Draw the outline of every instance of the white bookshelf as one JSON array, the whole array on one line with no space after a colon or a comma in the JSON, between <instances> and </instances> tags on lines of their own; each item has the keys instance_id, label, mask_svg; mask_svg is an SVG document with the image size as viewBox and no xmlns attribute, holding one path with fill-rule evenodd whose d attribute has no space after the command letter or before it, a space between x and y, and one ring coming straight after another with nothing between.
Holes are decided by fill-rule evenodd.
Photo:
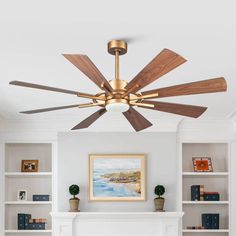
<instances>
[{"instance_id":1,"label":"white bookshelf","mask_svg":"<svg viewBox=\"0 0 236 236\"><path fill-rule=\"evenodd\" d=\"M4 203L5 217L4 223L5 227L4 233L9 236L18 234L25 235L52 235L52 225L50 213L53 209L54 205L53 188L53 176L54 178L53 170L54 148L54 143L50 142L36 142L32 143L26 142L6 142L4 150L5 156L5 168L4 177L5 199ZM33 218L46 218L47 220L46 230L18 230L17 223L17 213L22 213L31 214ZM38 172L21 172L21 160L39 160L39 167ZM35 194L50 194L50 201L33 201L32 196ZM17 201L17 194L18 190L27 190L27 201Z\"/></svg>"},{"instance_id":2,"label":"white bookshelf","mask_svg":"<svg viewBox=\"0 0 236 236\"><path fill-rule=\"evenodd\" d=\"M185 236L193 235L198 236L212 235L216 234L220 236L230 236L230 162L230 146L228 142L222 143L206 142L202 143L198 142L182 142L180 149L180 175L182 188L181 199L181 210L185 212L182 222L182 234ZM191 201L191 185L204 185L204 191L209 192L220 192L220 201ZM187 229L187 226L202 226L201 217L203 213L220 213L220 229L213 230L209 229L203 229L195 230ZM212 157L213 172L194 172L193 168L192 157Z\"/></svg>"}]
</instances>

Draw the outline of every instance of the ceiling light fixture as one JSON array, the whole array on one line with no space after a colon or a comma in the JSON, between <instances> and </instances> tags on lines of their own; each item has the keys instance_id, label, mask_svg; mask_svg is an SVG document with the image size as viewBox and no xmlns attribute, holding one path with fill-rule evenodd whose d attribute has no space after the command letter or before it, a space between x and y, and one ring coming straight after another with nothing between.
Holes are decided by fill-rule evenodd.
<instances>
[{"instance_id":1,"label":"ceiling light fixture","mask_svg":"<svg viewBox=\"0 0 236 236\"><path fill-rule=\"evenodd\" d=\"M227 83L223 77L167 87L154 89L148 91L138 92L145 87L187 61L178 54L168 49L164 49L147 65L128 83L120 79L119 72L119 56L124 55L127 51L127 43L122 40L113 40L108 43L108 52L115 56L115 78L108 82L88 56L79 54L62 54L67 59L83 73L103 91L96 94L92 94L58 88L18 81L13 81L9 84L20 86L74 95L79 97L91 99L91 103L79 104L64 106L39 109L20 112L26 114L31 114L78 107L79 108L93 107L96 106L101 108L75 126L71 130L78 129L87 128L108 111L121 112L130 123L136 131L144 130L153 124L132 107L134 106L176 114L184 116L196 118L200 116L206 111L207 107L191 105L180 104L148 100L152 99L176 96L209 93L222 92L227 90Z\"/></svg>"}]
</instances>

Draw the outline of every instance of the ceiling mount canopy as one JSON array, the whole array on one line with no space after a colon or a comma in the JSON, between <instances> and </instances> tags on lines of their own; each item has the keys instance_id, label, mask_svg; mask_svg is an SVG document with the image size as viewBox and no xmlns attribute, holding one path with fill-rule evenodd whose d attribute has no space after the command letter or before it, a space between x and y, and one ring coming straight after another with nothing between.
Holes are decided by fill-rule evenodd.
<instances>
[{"instance_id":1,"label":"ceiling mount canopy","mask_svg":"<svg viewBox=\"0 0 236 236\"><path fill-rule=\"evenodd\" d=\"M71 129L71 130L86 128L92 124L100 117L108 111L122 112L125 117L136 131L144 130L153 124L132 107L140 107L170 113L196 118L200 116L206 111L207 107L180 104L163 102L148 100L151 99L175 96L222 92L227 90L226 80L222 77L201 81L161 88L153 89L148 91L138 92L148 85L187 61L178 54L168 49L164 49L147 65L129 82L120 79L119 74L119 56L127 53L127 43L122 40L113 40L108 43L108 53L115 55L115 78L109 82L93 63L88 56L80 54L63 54L63 56L75 66L103 91L96 94L85 93L75 90L75 91L24 82L18 81L11 81L10 84L20 86L74 95L92 100L89 103L39 109L20 112L26 114L31 114L71 108L75 107L84 108L96 106L100 107L100 109Z\"/></svg>"}]
</instances>

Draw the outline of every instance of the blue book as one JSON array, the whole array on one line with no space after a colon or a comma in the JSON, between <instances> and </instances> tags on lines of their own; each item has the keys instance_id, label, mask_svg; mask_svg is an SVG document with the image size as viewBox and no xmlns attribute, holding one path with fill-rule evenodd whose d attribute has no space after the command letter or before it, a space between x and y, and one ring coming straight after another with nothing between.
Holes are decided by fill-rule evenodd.
<instances>
[{"instance_id":1,"label":"blue book","mask_svg":"<svg viewBox=\"0 0 236 236\"><path fill-rule=\"evenodd\" d=\"M25 214L23 213L18 213L17 217L18 215L18 230L24 230L25 228Z\"/></svg>"},{"instance_id":2,"label":"blue book","mask_svg":"<svg viewBox=\"0 0 236 236\"><path fill-rule=\"evenodd\" d=\"M219 201L220 199L220 195L218 194L212 194L204 193L204 201Z\"/></svg>"},{"instance_id":3,"label":"blue book","mask_svg":"<svg viewBox=\"0 0 236 236\"><path fill-rule=\"evenodd\" d=\"M36 230L35 225L35 223L32 223L28 224L28 225L26 229L27 230Z\"/></svg>"},{"instance_id":4,"label":"blue book","mask_svg":"<svg viewBox=\"0 0 236 236\"><path fill-rule=\"evenodd\" d=\"M202 214L202 225L204 228L205 229L211 229L212 225L212 219L211 214Z\"/></svg>"},{"instance_id":5,"label":"blue book","mask_svg":"<svg viewBox=\"0 0 236 236\"><path fill-rule=\"evenodd\" d=\"M29 225L29 221L31 218L31 214L25 214L25 219L24 226L26 230L28 226Z\"/></svg>"},{"instance_id":6,"label":"blue book","mask_svg":"<svg viewBox=\"0 0 236 236\"><path fill-rule=\"evenodd\" d=\"M26 229L29 230L45 230L45 223L32 223L28 224L28 225Z\"/></svg>"},{"instance_id":7,"label":"blue book","mask_svg":"<svg viewBox=\"0 0 236 236\"><path fill-rule=\"evenodd\" d=\"M219 214L212 214L212 229L219 229Z\"/></svg>"},{"instance_id":8,"label":"blue book","mask_svg":"<svg viewBox=\"0 0 236 236\"><path fill-rule=\"evenodd\" d=\"M36 223L36 229L39 230L45 230L45 223Z\"/></svg>"},{"instance_id":9,"label":"blue book","mask_svg":"<svg viewBox=\"0 0 236 236\"><path fill-rule=\"evenodd\" d=\"M33 201L49 201L49 195L33 195Z\"/></svg>"},{"instance_id":10,"label":"blue book","mask_svg":"<svg viewBox=\"0 0 236 236\"><path fill-rule=\"evenodd\" d=\"M192 185L191 188L191 201L200 201L200 185Z\"/></svg>"}]
</instances>

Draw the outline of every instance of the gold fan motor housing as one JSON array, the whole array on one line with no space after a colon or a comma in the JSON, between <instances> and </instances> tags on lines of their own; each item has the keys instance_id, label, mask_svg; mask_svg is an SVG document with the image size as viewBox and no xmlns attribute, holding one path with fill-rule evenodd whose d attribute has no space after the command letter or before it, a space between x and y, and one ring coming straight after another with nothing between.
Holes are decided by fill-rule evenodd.
<instances>
[{"instance_id":1,"label":"gold fan motor housing","mask_svg":"<svg viewBox=\"0 0 236 236\"><path fill-rule=\"evenodd\" d=\"M127 43L125 41L121 40L113 40L109 42L108 45L108 52L113 55L115 55L118 50L119 54L119 55L123 55L127 53Z\"/></svg>"},{"instance_id":2,"label":"gold fan motor housing","mask_svg":"<svg viewBox=\"0 0 236 236\"><path fill-rule=\"evenodd\" d=\"M116 79L109 81L109 82L111 86L115 91L116 92L124 92L125 90L126 84L127 86L127 82L123 80L117 79Z\"/></svg>"},{"instance_id":3,"label":"gold fan motor housing","mask_svg":"<svg viewBox=\"0 0 236 236\"><path fill-rule=\"evenodd\" d=\"M123 80L117 79L116 79L109 81L109 82L114 91L113 90L112 94L107 96L106 105L108 104L117 103L121 103L128 104L128 102L127 98L122 98L122 94L123 95L125 91L125 87L127 84L127 82Z\"/></svg>"}]
</instances>

